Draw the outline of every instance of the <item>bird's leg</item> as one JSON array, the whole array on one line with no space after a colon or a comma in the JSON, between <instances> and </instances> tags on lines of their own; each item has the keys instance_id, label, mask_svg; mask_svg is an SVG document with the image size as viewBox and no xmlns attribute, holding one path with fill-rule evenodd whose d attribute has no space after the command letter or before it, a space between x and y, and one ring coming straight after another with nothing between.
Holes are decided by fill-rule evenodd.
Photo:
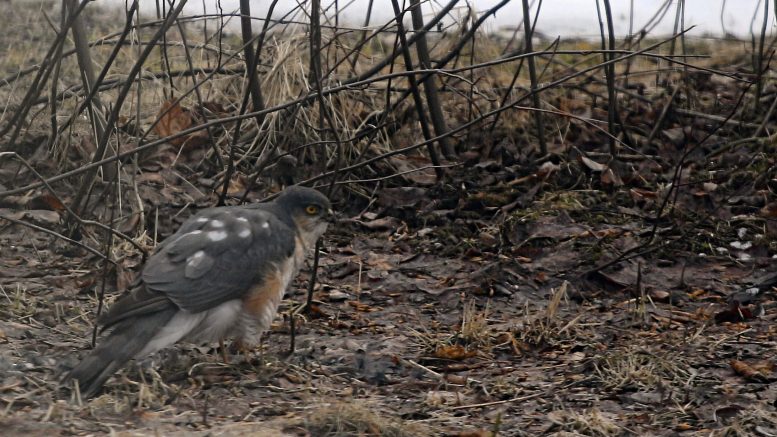
<instances>
[{"instance_id":1,"label":"bird's leg","mask_svg":"<svg viewBox=\"0 0 777 437\"><path fill-rule=\"evenodd\" d=\"M224 345L224 341L222 338L219 342L221 350L221 355L225 364L232 364L232 361L240 362L240 356L242 355L246 361L247 361L253 349L248 342L246 343L240 339L236 339L232 340L228 347Z\"/></svg>"},{"instance_id":2,"label":"bird's leg","mask_svg":"<svg viewBox=\"0 0 777 437\"><path fill-rule=\"evenodd\" d=\"M240 339L239 339L237 340L236 341L236 345L239 352L243 355L245 360L248 361L249 356L252 350L252 348L250 347L244 342Z\"/></svg>"},{"instance_id":3,"label":"bird's leg","mask_svg":"<svg viewBox=\"0 0 777 437\"><path fill-rule=\"evenodd\" d=\"M229 347L229 350L232 355L243 355L247 359L253 349L241 339L238 338L233 340Z\"/></svg>"},{"instance_id":4,"label":"bird's leg","mask_svg":"<svg viewBox=\"0 0 777 437\"><path fill-rule=\"evenodd\" d=\"M222 357L223 360L225 364L229 364L229 361L225 345L223 339L219 339L219 346Z\"/></svg>"},{"instance_id":5,"label":"bird's leg","mask_svg":"<svg viewBox=\"0 0 777 437\"><path fill-rule=\"evenodd\" d=\"M296 309L292 309L289 313L290 327L290 343L288 353L289 356L294 353L296 342L296 319L297 315L304 310L308 311L308 314L311 310L312 294L308 294L308 302L300 304Z\"/></svg>"},{"instance_id":6,"label":"bird's leg","mask_svg":"<svg viewBox=\"0 0 777 437\"><path fill-rule=\"evenodd\" d=\"M313 309L312 305L313 301L313 296L317 275L319 260L321 244L321 239L317 239L315 245L313 263L311 271L311 275L308 286L306 303L300 309L304 309L306 312L306 314L313 314ZM293 352L294 346L292 343L291 351Z\"/></svg>"}]
</instances>

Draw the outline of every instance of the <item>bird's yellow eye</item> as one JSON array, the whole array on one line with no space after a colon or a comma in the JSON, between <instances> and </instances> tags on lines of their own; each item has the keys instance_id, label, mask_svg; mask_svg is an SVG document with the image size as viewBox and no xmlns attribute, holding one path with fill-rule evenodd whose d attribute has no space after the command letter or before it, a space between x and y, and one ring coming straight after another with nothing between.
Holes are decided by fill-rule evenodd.
<instances>
[{"instance_id":1,"label":"bird's yellow eye","mask_svg":"<svg viewBox=\"0 0 777 437\"><path fill-rule=\"evenodd\" d=\"M314 215L318 214L319 210L319 207L315 205L310 205L306 207L306 213L310 215Z\"/></svg>"}]
</instances>

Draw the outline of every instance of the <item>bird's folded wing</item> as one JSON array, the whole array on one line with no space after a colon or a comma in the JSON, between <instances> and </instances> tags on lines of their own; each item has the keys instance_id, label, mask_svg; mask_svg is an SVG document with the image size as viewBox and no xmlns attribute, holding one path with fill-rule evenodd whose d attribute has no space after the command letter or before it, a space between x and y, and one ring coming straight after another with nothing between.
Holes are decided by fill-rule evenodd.
<instances>
[{"instance_id":1,"label":"bird's folded wing","mask_svg":"<svg viewBox=\"0 0 777 437\"><path fill-rule=\"evenodd\" d=\"M160 304L157 300L161 298L189 312L198 312L213 308L226 301L243 297L253 285L261 282L265 276L293 255L295 244L295 231L269 212L255 208L231 207L204 211L187 220L178 232L167 239L160 250L150 257L143 270L141 277L146 290L136 290L134 299L130 296L120 300L112 307L110 312L129 312L147 309L153 310Z\"/></svg>"},{"instance_id":2,"label":"bird's folded wing","mask_svg":"<svg viewBox=\"0 0 777 437\"><path fill-rule=\"evenodd\" d=\"M109 310L101 315L98 320L98 324L102 326L101 330L107 329L123 320L138 316L146 315L159 312L169 308L175 308L174 304L162 294L148 291L144 285L141 283L135 285L131 291L123 296L109 308Z\"/></svg>"}]
</instances>

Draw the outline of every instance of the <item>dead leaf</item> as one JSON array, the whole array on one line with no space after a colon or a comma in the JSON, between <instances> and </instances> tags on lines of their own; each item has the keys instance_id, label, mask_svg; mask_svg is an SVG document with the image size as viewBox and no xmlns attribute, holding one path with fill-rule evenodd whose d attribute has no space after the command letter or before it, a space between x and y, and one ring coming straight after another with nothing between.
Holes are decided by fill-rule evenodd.
<instances>
[{"instance_id":1,"label":"dead leaf","mask_svg":"<svg viewBox=\"0 0 777 437\"><path fill-rule=\"evenodd\" d=\"M754 319L755 316L749 306L742 306L738 301L731 301L726 309L715 314L715 319L716 323L732 322L731 323L741 322Z\"/></svg>"},{"instance_id":2,"label":"dead leaf","mask_svg":"<svg viewBox=\"0 0 777 437\"><path fill-rule=\"evenodd\" d=\"M247 180L246 176L240 173L236 173L230 180L227 189L227 196L240 196L245 192L247 184Z\"/></svg>"},{"instance_id":3,"label":"dead leaf","mask_svg":"<svg viewBox=\"0 0 777 437\"><path fill-rule=\"evenodd\" d=\"M676 146L682 145L685 141L686 137L685 128L683 127L677 127L675 128L667 129L662 131L662 133L670 142Z\"/></svg>"},{"instance_id":4,"label":"dead leaf","mask_svg":"<svg viewBox=\"0 0 777 437\"><path fill-rule=\"evenodd\" d=\"M60 214L55 211L40 209L36 209L20 211L12 211L0 209L0 215L5 215L10 218L17 220L29 222L44 227L50 227L60 223Z\"/></svg>"},{"instance_id":5,"label":"dead leaf","mask_svg":"<svg viewBox=\"0 0 777 437\"><path fill-rule=\"evenodd\" d=\"M690 297L696 299L694 298L698 298L706 293L706 290L699 288L695 289L693 289L689 294Z\"/></svg>"},{"instance_id":6,"label":"dead leaf","mask_svg":"<svg viewBox=\"0 0 777 437\"><path fill-rule=\"evenodd\" d=\"M476 352L472 351L469 351L464 347L460 345L446 345L437 348L434 353L435 357L443 359L460 360L472 357L476 355Z\"/></svg>"},{"instance_id":7,"label":"dead leaf","mask_svg":"<svg viewBox=\"0 0 777 437\"><path fill-rule=\"evenodd\" d=\"M380 254L373 251L369 251L366 255L364 262L367 265L377 270L382 271L389 271L393 270L396 264L394 259L389 255Z\"/></svg>"},{"instance_id":8,"label":"dead leaf","mask_svg":"<svg viewBox=\"0 0 777 437\"><path fill-rule=\"evenodd\" d=\"M752 365L740 360L732 360L730 364L736 374L743 377L748 380L756 382L765 382L770 374L773 370L774 364L768 361L752 364Z\"/></svg>"},{"instance_id":9,"label":"dead leaf","mask_svg":"<svg viewBox=\"0 0 777 437\"><path fill-rule=\"evenodd\" d=\"M590 159L583 155L582 156L581 154L580 159L585 166L587 167L592 171L597 172L601 172L605 170L606 166Z\"/></svg>"},{"instance_id":10,"label":"dead leaf","mask_svg":"<svg viewBox=\"0 0 777 437\"><path fill-rule=\"evenodd\" d=\"M213 114L218 116L227 115L228 113L224 105L218 102L207 101L202 103L202 112L207 111Z\"/></svg>"},{"instance_id":11,"label":"dead leaf","mask_svg":"<svg viewBox=\"0 0 777 437\"><path fill-rule=\"evenodd\" d=\"M394 217L387 216L376 220L366 221L362 221L356 220L355 222L369 230L393 230L397 228L401 225L401 221Z\"/></svg>"},{"instance_id":12,"label":"dead leaf","mask_svg":"<svg viewBox=\"0 0 777 437\"><path fill-rule=\"evenodd\" d=\"M761 216L766 217L773 218L777 218L777 202L771 202L761 208L760 213Z\"/></svg>"},{"instance_id":13,"label":"dead leaf","mask_svg":"<svg viewBox=\"0 0 777 437\"><path fill-rule=\"evenodd\" d=\"M704 182L702 186L704 190L705 191L709 193L716 191L719 185L711 182Z\"/></svg>"},{"instance_id":14,"label":"dead leaf","mask_svg":"<svg viewBox=\"0 0 777 437\"><path fill-rule=\"evenodd\" d=\"M428 198L426 189L415 187L398 187L383 189L377 200L377 204L383 207L390 208L417 208L421 203L425 203Z\"/></svg>"},{"instance_id":15,"label":"dead leaf","mask_svg":"<svg viewBox=\"0 0 777 437\"><path fill-rule=\"evenodd\" d=\"M394 165L397 171L403 177L416 185L427 186L435 184L437 180L436 174L433 168L429 168L431 161L427 158L419 156L395 156L388 159L392 165Z\"/></svg>"},{"instance_id":16,"label":"dead leaf","mask_svg":"<svg viewBox=\"0 0 777 437\"><path fill-rule=\"evenodd\" d=\"M141 174L136 177L136 181L139 183L147 183L145 182L161 185L159 186L165 185L165 180L161 172L157 171L148 171L150 172L145 172Z\"/></svg>"},{"instance_id":17,"label":"dead leaf","mask_svg":"<svg viewBox=\"0 0 777 437\"><path fill-rule=\"evenodd\" d=\"M536 172L536 176L539 178L545 178L556 172L560 170L560 166L550 161L547 161L541 165Z\"/></svg>"},{"instance_id":18,"label":"dead leaf","mask_svg":"<svg viewBox=\"0 0 777 437\"><path fill-rule=\"evenodd\" d=\"M651 290L649 293L650 297L654 300L663 302L668 301L671 296L671 293L667 291L663 290Z\"/></svg>"},{"instance_id":19,"label":"dead leaf","mask_svg":"<svg viewBox=\"0 0 777 437\"><path fill-rule=\"evenodd\" d=\"M445 377L446 382L450 383L451 384L462 385L466 385L467 381L468 381L468 377L460 375L450 374L446 374Z\"/></svg>"},{"instance_id":20,"label":"dead leaf","mask_svg":"<svg viewBox=\"0 0 777 437\"><path fill-rule=\"evenodd\" d=\"M633 200L638 201L636 200L655 199L659 196L655 191L651 191L639 188L631 188L629 192Z\"/></svg>"},{"instance_id":21,"label":"dead leaf","mask_svg":"<svg viewBox=\"0 0 777 437\"><path fill-rule=\"evenodd\" d=\"M608 168L602 172L600 179L603 185L610 185L615 187L619 187L624 185L622 178L618 174L614 172L612 168Z\"/></svg>"},{"instance_id":22,"label":"dead leaf","mask_svg":"<svg viewBox=\"0 0 777 437\"><path fill-rule=\"evenodd\" d=\"M28 205L29 209L44 209L61 212L65 211L66 209L63 203L55 196L48 192L45 192L31 199Z\"/></svg>"},{"instance_id":23,"label":"dead leaf","mask_svg":"<svg viewBox=\"0 0 777 437\"><path fill-rule=\"evenodd\" d=\"M574 237L580 238L595 237L601 239L611 237L616 237L621 235L624 231L620 229L616 228L605 228L607 229L593 230L594 231L588 230L584 231Z\"/></svg>"},{"instance_id":24,"label":"dead leaf","mask_svg":"<svg viewBox=\"0 0 777 437\"><path fill-rule=\"evenodd\" d=\"M192 127L198 122L190 110L181 106L180 103L173 100L168 100L163 103L159 112L159 121L154 128L155 132L162 138L175 135ZM187 145L188 146L199 146L203 144L207 141L207 132L203 129L168 141L175 146Z\"/></svg>"},{"instance_id":25,"label":"dead leaf","mask_svg":"<svg viewBox=\"0 0 777 437\"><path fill-rule=\"evenodd\" d=\"M426 396L425 401L426 404L433 407L438 407L446 405L457 405L461 404L460 400L460 396L458 393L449 391L429 391Z\"/></svg>"},{"instance_id":26,"label":"dead leaf","mask_svg":"<svg viewBox=\"0 0 777 437\"><path fill-rule=\"evenodd\" d=\"M374 312L379 310L379 308L371 306L362 302L356 301L348 301L347 303L357 311L362 312Z\"/></svg>"},{"instance_id":27,"label":"dead leaf","mask_svg":"<svg viewBox=\"0 0 777 437\"><path fill-rule=\"evenodd\" d=\"M729 405L717 408L713 411L713 418L717 423L721 419L725 420L732 419L736 417L747 409L737 404Z\"/></svg>"}]
</instances>

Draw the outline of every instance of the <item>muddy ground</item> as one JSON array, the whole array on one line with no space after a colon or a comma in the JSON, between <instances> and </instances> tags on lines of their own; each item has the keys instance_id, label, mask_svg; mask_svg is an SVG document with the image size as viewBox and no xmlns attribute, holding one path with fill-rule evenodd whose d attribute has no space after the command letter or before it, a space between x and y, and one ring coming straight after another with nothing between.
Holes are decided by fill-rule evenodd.
<instances>
[{"instance_id":1,"label":"muddy ground","mask_svg":"<svg viewBox=\"0 0 777 437\"><path fill-rule=\"evenodd\" d=\"M57 387L57 376L88 351L102 272L97 258L42 233L12 224L2 227L0 358L2 422L14 434L160 433L189 434L327 435L323 430L342 430L331 435L379 434L384 435L527 435L566 433L586 435L773 435L777 427L773 370L775 305L770 287L753 299L739 292L746 283L775 269L766 246L746 243L757 239L750 216L718 225L722 235L713 235L708 224L685 236L672 226L659 226L660 239L676 244L593 273L588 271L639 245L653 227L626 213L604 214L597 205L584 205L594 192L548 192L498 225L471 216L490 208L435 210L424 226L415 206L428 202L432 188L413 188L417 201L404 188L388 189L381 195L392 205L408 204L381 217L345 215L324 240L314 311L297 319L296 350L289 356L289 316L278 317L262 348L247 355L235 354L226 365L214 345L182 345L122 371L107 384L104 395L82 404ZM284 309L304 299L309 270L298 277ZM706 241L713 253L691 253L682 239ZM140 257L127 247L117 260L125 266L136 266ZM110 271L107 276L109 301L120 292ZM27 218L45 220L46 213L34 209ZM753 252L749 262L736 259Z\"/></svg>"}]
</instances>

